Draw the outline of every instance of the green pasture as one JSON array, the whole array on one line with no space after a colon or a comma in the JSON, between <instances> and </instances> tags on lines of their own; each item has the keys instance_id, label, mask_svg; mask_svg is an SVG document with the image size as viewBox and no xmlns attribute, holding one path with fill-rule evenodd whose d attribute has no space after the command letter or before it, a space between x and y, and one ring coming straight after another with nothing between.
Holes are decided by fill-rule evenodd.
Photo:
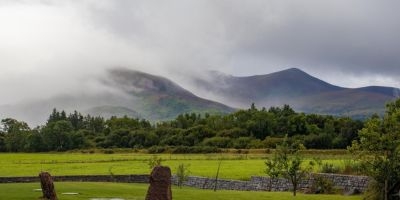
<instances>
[{"instance_id":1,"label":"green pasture","mask_svg":"<svg viewBox=\"0 0 400 200\"><path fill-rule=\"evenodd\" d=\"M93 198L122 198L126 200L144 200L148 186L147 184L132 184L110 183L89 183L83 182L79 183L71 182L56 182L55 186L58 197L61 200L87 200ZM203 190L185 187L181 189L176 187L172 187L173 200L185 200L189 199L194 200L203 200L207 199L220 200L270 200L285 200L289 199L304 200L335 200L339 199L352 200L360 200L361 196L324 195L308 195L299 193L297 197L293 197L291 192L263 192L235 191L221 190L215 192L211 190ZM41 192L35 190L40 188L40 183L21 183L19 184L0 184L0 199L14 200L29 199L38 199L42 196ZM80 193L77 195L66 195L61 193Z\"/></svg>"},{"instance_id":2,"label":"green pasture","mask_svg":"<svg viewBox=\"0 0 400 200\"><path fill-rule=\"evenodd\" d=\"M87 153L2 153L0 156L0 177L21 176L37 176L40 171L49 171L53 176L68 175L82 175L137 174L146 174L150 172L148 160L155 155L149 154L131 153L121 153L109 154L95 153L91 154ZM229 179L248 180L251 176L260 175L265 175L264 171L265 167L264 162L271 154L223 154L162 154L156 155L164 160L161 164L169 166L174 174L178 165L182 163L190 165L190 175L209 177L214 177L218 168L218 164L221 160L220 178ZM306 162L312 161L314 157L319 157L323 162L332 163L337 166L342 166L344 163L343 159L348 159L348 155L342 155L315 154L311 155L305 155L308 160Z\"/></svg>"}]
</instances>

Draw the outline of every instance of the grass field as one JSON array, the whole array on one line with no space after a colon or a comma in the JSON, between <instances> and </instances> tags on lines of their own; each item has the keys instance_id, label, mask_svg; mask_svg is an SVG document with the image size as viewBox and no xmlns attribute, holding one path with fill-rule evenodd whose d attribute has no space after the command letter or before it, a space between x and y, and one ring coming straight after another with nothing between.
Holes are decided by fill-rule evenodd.
<instances>
[{"instance_id":1,"label":"grass field","mask_svg":"<svg viewBox=\"0 0 400 200\"><path fill-rule=\"evenodd\" d=\"M148 160L155 155L135 153L119 153L111 154L95 153L91 154L87 153L2 153L0 156L0 176L4 177L11 176L37 176L40 171L49 171L53 176L64 175L96 175L119 174L146 174L150 172ZM265 175L264 171L265 167L264 162L271 154L161 154L156 156L163 158L163 165L169 166L174 174L178 164L189 164L191 175L210 177L215 176L219 160L222 160L219 177L228 179L248 180L251 176L258 175ZM338 166L343 165L343 159L348 159L348 155L340 155L318 154L316 155L304 155L310 160L314 157L319 157L325 162L333 163Z\"/></svg>"},{"instance_id":2,"label":"grass field","mask_svg":"<svg viewBox=\"0 0 400 200\"><path fill-rule=\"evenodd\" d=\"M148 186L147 184L132 184L110 183L82 183L60 182L56 182L55 186L57 194L60 200L78 200L83 199L87 200L93 198L122 198L126 200L144 200ZM301 200L335 200L339 199L350 200L360 200L362 196L321 195L311 195L299 194L294 198L290 192L259 192L237 191L229 191L223 190L215 192L211 190L204 190L189 188L181 188L173 187L172 190L174 200L206 200L210 199L217 200L284 200L292 199ZM29 199L39 199L41 196L41 192L34 190L40 188L40 183L24 183L22 184L0 184L0 199L14 200ZM61 193L67 193L69 192L80 193L77 195L64 195Z\"/></svg>"},{"instance_id":3,"label":"grass field","mask_svg":"<svg viewBox=\"0 0 400 200\"><path fill-rule=\"evenodd\" d=\"M49 171L53 176L64 175L98 175L113 174L146 174L150 172L148 161L154 155L146 154L125 153L107 154L96 153L94 154L70 153L2 153L0 156L0 176L35 176L41 171ZM215 176L219 160L222 160L220 174L220 178L246 180L255 175L264 175L265 161L269 155L265 154L162 154L157 156L163 159L163 165L167 165L171 168L173 174L179 164L190 164L191 175L210 177ZM324 155L321 160L339 165L343 165L343 157L339 156L328 156Z\"/></svg>"}]
</instances>

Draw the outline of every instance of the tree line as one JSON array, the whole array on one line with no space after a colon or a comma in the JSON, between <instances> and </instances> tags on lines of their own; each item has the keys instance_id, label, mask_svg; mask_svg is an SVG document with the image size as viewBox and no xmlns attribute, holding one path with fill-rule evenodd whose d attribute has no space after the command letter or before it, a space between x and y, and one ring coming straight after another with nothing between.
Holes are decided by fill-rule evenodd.
<instances>
[{"instance_id":1,"label":"tree line","mask_svg":"<svg viewBox=\"0 0 400 200\"><path fill-rule=\"evenodd\" d=\"M346 117L339 117L324 115L297 113L288 104L284 106L258 109L253 103L250 108L245 110L239 110L233 113L224 115L220 114L211 115L207 114L202 115L194 113L181 114L172 120L154 123L144 119L124 117L112 117L108 120L98 116L83 115L77 111L68 114L64 111L54 109L45 124L32 129L25 122L10 118L1 120L0 135L0 151L17 152L31 152L64 151L75 149L96 148L147 148L151 152L162 152L168 149L178 153L193 152L214 152L221 148L234 148L238 149L259 148L275 148L276 144L280 144L287 134L289 143L302 145L306 148L319 149L343 149L350 145L353 140L357 138L358 131L364 127L364 122Z\"/></svg>"}]
</instances>

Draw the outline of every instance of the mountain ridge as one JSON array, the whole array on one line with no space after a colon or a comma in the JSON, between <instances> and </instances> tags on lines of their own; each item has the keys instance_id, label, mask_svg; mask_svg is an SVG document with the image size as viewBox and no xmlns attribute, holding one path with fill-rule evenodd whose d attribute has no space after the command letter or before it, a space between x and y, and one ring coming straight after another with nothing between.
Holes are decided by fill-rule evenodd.
<instances>
[{"instance_id":1,"label":"mountain ridge","mask_svg":"<svg viewBox=\"0 0 400 200\"><path fill-rule=\"evenodd\" d=\"M285 70L263 75L242 76L222 75L224 73L218 73L215 77L212 72L208 72L209 78L195 77L193 83L197 86L196 90L200 93L207 91L208 97L234 107L245 108L254 103L259 106L267 107L274 106L280 106L284 104L288 104L295 108L297 111L311 113L341 115L356 116L350 113L358 113L355 115L364 117L376 113L383 114L385 105L388 101L393 100L398 97L400 93L398 88L377 86L369 86L358 88L349 88L341 87L328 83L309 74L297 68L290 68Z\"/></svg>"},{"instance_id":2,"label":"mountain ridge","mask_svg":"<svg viewBox=\"0 0 400 200\"><path fill-rule=\"evenodd\" d=\"M70 94L14 105L0 106L0 117L15 117L35 125L45 122L52 108L63 109L70 111L77 110L86 114L99 115L104 117L117 116L127 116L137 118L143 118L153 121L170 120L180 114L193 112L202 113L231 113L239 108L246 109L253 103L260 107L280 106L287 104L299 112L347 116L355 118L364 118L375 113L383 114L386 103L400 96L400 89L392 87L370 86L358 88L346 88L333 85L315 77L297 68L293 68L268 74L238 77L218 72L207 72L206 76L200 76L191 77L192 83L196 88L189 90L172 80L165 77L129 69L116 68L108 71L107 76L103 77L99 86L97 93Z\"/></svg>"}]
</instances>

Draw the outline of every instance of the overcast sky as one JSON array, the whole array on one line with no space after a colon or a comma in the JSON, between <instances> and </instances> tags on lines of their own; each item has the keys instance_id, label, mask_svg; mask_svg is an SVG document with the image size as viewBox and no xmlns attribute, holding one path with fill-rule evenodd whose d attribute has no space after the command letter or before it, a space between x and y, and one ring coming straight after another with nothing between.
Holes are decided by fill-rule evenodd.
<instances>
[{"instance_id":1,"label":"overcast sky","mask_svg":"<svg viewBox=\"0 0 400 200\"><path fill-rule=\"evenodd\" d=\"M142 1L128 0L103 0L71 1L0 0L0 90L1 94L0 105L29 98L35 98L96 88L96 77L103 74L106 68L125 67L171 77L181 76L182 73L206 70L216 70L239 76L269 73L293 67L297 67L319 78L334 84L347 87L357 87L371 85L379 85L400 87L400 11L400 0L336 0L332 1L310 0L189 0Z\"/></svg>"}]
</instances>

